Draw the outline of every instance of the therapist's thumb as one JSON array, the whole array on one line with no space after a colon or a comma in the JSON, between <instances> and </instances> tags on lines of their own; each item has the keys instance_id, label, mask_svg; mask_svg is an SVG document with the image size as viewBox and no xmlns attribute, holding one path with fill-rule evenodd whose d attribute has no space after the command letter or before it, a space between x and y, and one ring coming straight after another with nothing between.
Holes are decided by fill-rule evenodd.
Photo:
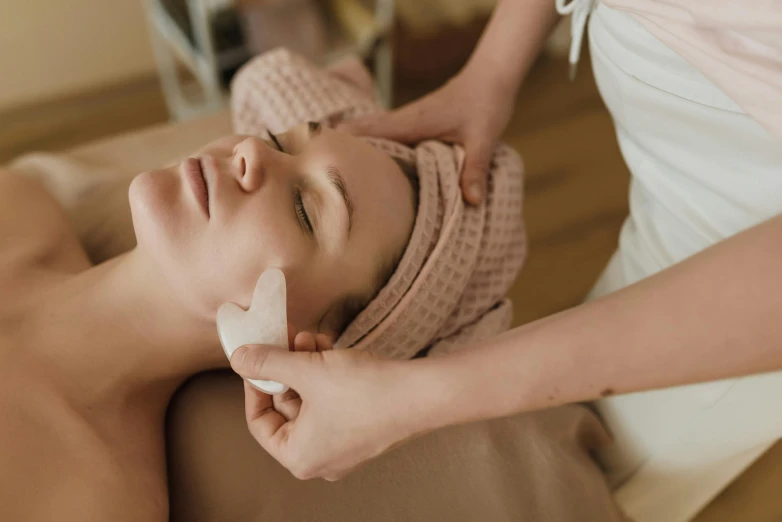
<instances>
[{"instance_id":1,"label":"therapist's thumb","mask_svg":"<svg viewBox=\"0 0 782 522\"><path fill-rule=\"evenodd\" d=\"M246 345L237 349L233 354L230 361L232 369L243 378L277 381L295 388L305 372L313 354L305 352L292 352L281 349L277 346L265 345Z\"/></svg>"},{"instance_id":2,"label":"therapist's thumb","mask_svg":"<svg viewBox=\"0 0 782 522\"><path fill-rule=\"evenodd\" d=\"M469 143L466 147L466 155L461 176L461 180L460 184L463 192L464 199L471 205L478 205L482 203L486 197L488 173L491 161L493 145L489 142L480 142L475 144Z\"/></svg>"}]
</instances>

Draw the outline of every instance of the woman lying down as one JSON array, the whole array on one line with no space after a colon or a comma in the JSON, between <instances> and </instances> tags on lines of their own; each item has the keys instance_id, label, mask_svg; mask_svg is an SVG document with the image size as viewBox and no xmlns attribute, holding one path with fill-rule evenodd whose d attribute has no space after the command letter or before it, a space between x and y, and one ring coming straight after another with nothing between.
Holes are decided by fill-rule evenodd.
<instances>
[{"instance_id":1,"label":"woman lying down","mask_svg":"<svg viewBox=\"0 0 782 522\"><path fill-rule=\"evenodd\" d=\"M327 72L280 50L255 60L236 78L233 104L236 135L219 139L172 166L135 176L128 190L136 246L97 265L68 219L80 208L63 208L37 181L6 171L0 179L0 520L123 521L184 520L333 521L467 520L620 520L601 476L587 452L608 438L591 412L576 406L457 428L421 438L338 483L296 481L255 443L244 425L242 380L230 372L214 372L191 379L171 402L175 393L190 376L229 366L216 335L215 314L221 302L248 305L258 276L268 267L282 267L288 282L288 319L301 333L296 340L296 349L352 348L400 358L445 353L470 340L497 333L510 323L510 304L503 298L523 261L524 241L521 225L521 164L513 152L503 147L496 153L486 205L465 208L458 185L459 151L434 141L409 148L396 143L363 140L327 128L329 121L377 111L359 71Z\"/></svg>"}]
</instances>

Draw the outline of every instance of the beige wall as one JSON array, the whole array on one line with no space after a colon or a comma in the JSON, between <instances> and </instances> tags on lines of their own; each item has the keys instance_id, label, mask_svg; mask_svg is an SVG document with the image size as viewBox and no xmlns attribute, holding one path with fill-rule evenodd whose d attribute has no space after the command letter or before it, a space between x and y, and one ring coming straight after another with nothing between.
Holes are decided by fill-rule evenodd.
<instances>
[{"instance_id":1,"label":"beige wall","mask_svg":"<svg viewBox=\"0 0 782 522\"><path fill-rule=\"evenodd\" d=\"M91 90L145 74L154 73L154 62L141 0L0 0L0 110L31 104Z\"/></svg>"}]
</instances>

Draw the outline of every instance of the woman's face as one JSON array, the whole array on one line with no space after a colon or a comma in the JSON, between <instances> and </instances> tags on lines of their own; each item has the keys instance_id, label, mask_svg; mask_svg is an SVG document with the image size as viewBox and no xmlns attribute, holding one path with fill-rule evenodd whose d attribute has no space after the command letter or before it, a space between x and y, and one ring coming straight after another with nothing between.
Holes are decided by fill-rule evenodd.
<instances>
[{"instance_id":1,"label":"woman's face","mask_svg":"<svg viewBox=\"0 0 782 522\"><path fill-rule=\"evenodd\" d=\"M368 298L378 290L381 268L402 253L414 221L412 187L391 157L353 136L305 123L268 140L244 136L229 136L210 143L177 166L138 175L130 187L130 202L139 248L148 252L183 302L197 314L214 320L219 304L229 301L248 306L257 280L264 269L275 266L284 270L288 284L288 318L297 328L336 334L333 322L346 298Z\"/></svg>"}]
</instances>

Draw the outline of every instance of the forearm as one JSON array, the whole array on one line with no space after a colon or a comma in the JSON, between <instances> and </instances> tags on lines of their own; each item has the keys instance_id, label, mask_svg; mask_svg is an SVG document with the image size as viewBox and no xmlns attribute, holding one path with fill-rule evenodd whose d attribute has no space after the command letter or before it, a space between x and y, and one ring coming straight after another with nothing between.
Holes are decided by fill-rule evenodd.
<instances>
[{"instance_id":1,"label":"forearm","mask_svg":"<svg viewBox=\"0 0 782 522\"><path fill-rule=\"evenodd\" d=\"M575 402L592 400L604 396L712 380L782 369L782 215L717 245L677 265L620 291L511 331L474 348L450 356L424 362L422 370L438 380L434 393L438 402L428 422L437 426L501 416Z\"/></svg>"},{"instance_id":2,"label":"forearm","mask_svg":"<svg viewBox=\"0 0 782 522\"><path fill-rule=\"evenodd\" d=\"M558 17L552 0L500 0L476 48L465 67L465 71L471 71L484 80L483 84L495 86L510 96L514 96L553 28Z\"/></svg>"}]
</instances>

